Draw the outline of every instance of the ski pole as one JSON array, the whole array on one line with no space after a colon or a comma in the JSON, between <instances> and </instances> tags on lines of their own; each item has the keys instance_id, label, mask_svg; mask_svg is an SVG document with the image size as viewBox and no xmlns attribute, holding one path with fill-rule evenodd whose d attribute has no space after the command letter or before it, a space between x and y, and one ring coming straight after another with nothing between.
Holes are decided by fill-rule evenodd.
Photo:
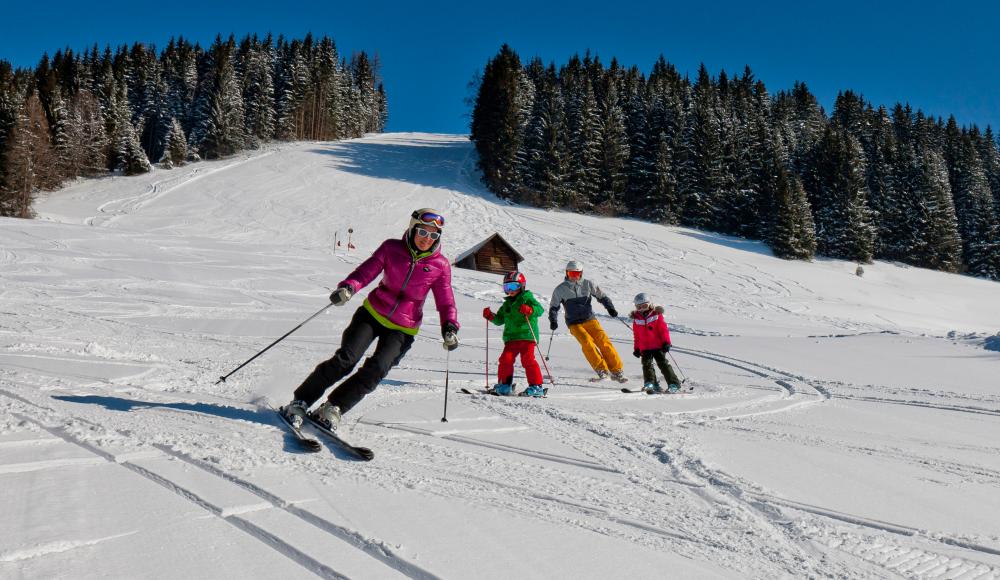
<instances>
[{"instance_id":1,"label":"ski pole","mask_svg":"<svg viewBox=\"0 0 1000 580\"><path fill-rule=\"evenodd\" d=\"M629 330L634 332L631 326L624 320L620 318L616 317L614 318L619 321L629 329Z\"/></svg>"},{"instance_id":2,"label":"ski pole","mask_svg":"<svg viewBox=\"0 0 1000 580\"><path fill-rule=\"evenodd\" d=\"M284 339L330 307L334 304L331 302L301 323L273 342L265 348L224 376L221 376L215 384L217 385L226 381L227 378L238 371Z\"/></svg>"},{"instance_id":3,"label":"ski pole","mask_svg":"<svg viewBox=\"0 0 1000 580\"><path fill-rule=\"evenodd\" d=\"M681 376L682 378L682 384L685 382L687 378L680 368L672 354L668 351L667 353L670 357Z\"/></svg>"},{"instance_id":4,"label":"ski pole","mask_svg":"<svg viewBox=\"0 0 1000 580\"><path fill-rule=\"evenodd\" d=\"M544 358L547 362L549 359L552 345L552 341L554 337L554 331L553 329L550 336L550 340L546 354Z\"/></svg>"},{"instance_id":5,"label":"ski pole","mask_svg":"<svg viewBox=\"0 0 1000 580\"><path fill-rule=\"evenodd\" d=\"M532 328L530 319L527 314L524 314L529 330L537 347L538 345L538 340L534 330ZM550 384L554 386L554 378L547 364L545 357L543 357L543 364L548 375L549 376Z\"/></svg>"},{"instance_id":6,"label":"ski pole","mask_svg":"<svg viewBox=\"0 0 1000 580\"><path fill-rule=\"evenodd\" d=\"M448 422L447 417L447 405L448 401L449 381L450 354L450 349L446 355L446 373L444 407L443 418L442 416L441 422Z\"/></svg>"},{"instance_id":7,"label":"ski pole","mask_svg":"<svg viewBox=\"0 0 1000 580\"><path fill-rule=\"evenodd\" d=\"M488 391L490 387L489 380L489 331L490 321L486 319L486 343L485 366L485 387Z\"/></svg>"}]
</instances>

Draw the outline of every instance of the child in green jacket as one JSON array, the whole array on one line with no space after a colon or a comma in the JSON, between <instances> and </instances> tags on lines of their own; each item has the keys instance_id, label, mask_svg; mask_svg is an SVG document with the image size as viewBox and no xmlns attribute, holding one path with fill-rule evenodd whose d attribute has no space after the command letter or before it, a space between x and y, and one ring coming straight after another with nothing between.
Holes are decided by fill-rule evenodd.
<instances>
[{"instance_id":1,"label":"child in green jacket","mask_svg":"<svg viewBox=\"0 0 1000 580\"><path fill-rule=\"evenodd\" d=\"M513 271L505 275L503 287L507 295L502 305L495 314L488 306L483 312L484 318L499 326L504 326L503 338L505 346L498 363L498 382L493 389L493 393L499 395L513 395L513 375L515 358L519 355L526 374L529 386L522 394L526 396L541 397L545 394L541 370L535 356L535 348L539 331L537 321L544 309L529 290L525 288L526 278L521 272Z\"/></svg>"}]
</instances>

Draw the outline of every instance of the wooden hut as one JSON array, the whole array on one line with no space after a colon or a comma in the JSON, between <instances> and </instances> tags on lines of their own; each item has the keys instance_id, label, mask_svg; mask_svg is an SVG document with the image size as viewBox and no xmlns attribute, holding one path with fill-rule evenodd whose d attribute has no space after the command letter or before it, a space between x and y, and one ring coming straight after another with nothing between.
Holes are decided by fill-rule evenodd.
<instances>
[{"instance_id":1,"label":"wooden hut","mask_svg":"<svg viewBox=\"0 0 1000 580\"><path fill-rule=\"evenodd\" d=\"M518 269L518 265L524 258L505 240L499 234L495 233L475 246L462 253L453 263L457 267L479 271L484 271L502 275L510 271Z\"/></svg>"}]
</instances>

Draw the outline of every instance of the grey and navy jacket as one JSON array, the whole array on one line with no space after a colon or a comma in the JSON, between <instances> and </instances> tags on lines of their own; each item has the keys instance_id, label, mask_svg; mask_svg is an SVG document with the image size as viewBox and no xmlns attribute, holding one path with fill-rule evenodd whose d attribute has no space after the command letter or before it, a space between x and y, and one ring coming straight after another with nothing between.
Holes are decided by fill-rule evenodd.
<instances>
[{"instance_id":1,"label":"grey and navy jacket","mask_svg":"<svg viewBox=\"0 0 1000 580\"><path fill-rule=\"evenodd\" d=\"M615 310L610 298L602 292L598 286L587 279L582 279L577 282L566 279L553 291L549 312L549 318L552 323L557 323L557 316L562 305L566 306L565 320L567 325L579 324L595 318L591 302L591 297L595 298L609 311Z\"/></svg>"}]
</instances>

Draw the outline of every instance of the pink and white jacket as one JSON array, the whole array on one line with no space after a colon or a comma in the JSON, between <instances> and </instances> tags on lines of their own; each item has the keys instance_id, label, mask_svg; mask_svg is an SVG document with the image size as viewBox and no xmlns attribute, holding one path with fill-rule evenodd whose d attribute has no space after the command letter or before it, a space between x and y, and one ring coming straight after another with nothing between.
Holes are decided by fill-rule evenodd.
<instances>
[{"instance_id":1,"label":"pink and white jacket","mask_svg":"<svg viewBox=\"0 0 1000 580\"><path fill-rule=\"evenodd\" d=\"M365 299L364 306L383 325L416 336L422 320L424 303L429 292L433 292L442 327L449 322L458 328L457 311L451 284L450 262L440 253L440 243L428 252L414 253L404 239L390 239L383 242L375 252L337 285L346 286L356 293L369 284L381 273L382 277L378 285Z\"/></svg>"},{"instance_id":2,"label":"pink and white jacket","mask_svg":"<svg viewBox=\"0 0 1000 580\"><path fill-rule=\"evenodd\" d=\"M671 344L669 330L663 315L664 310L662 306L657 306L652 309L643 313L634 310L629 316L633 320L634 348L641 351L661 349L663 345Z\"/></svg>"}]
</instances>

